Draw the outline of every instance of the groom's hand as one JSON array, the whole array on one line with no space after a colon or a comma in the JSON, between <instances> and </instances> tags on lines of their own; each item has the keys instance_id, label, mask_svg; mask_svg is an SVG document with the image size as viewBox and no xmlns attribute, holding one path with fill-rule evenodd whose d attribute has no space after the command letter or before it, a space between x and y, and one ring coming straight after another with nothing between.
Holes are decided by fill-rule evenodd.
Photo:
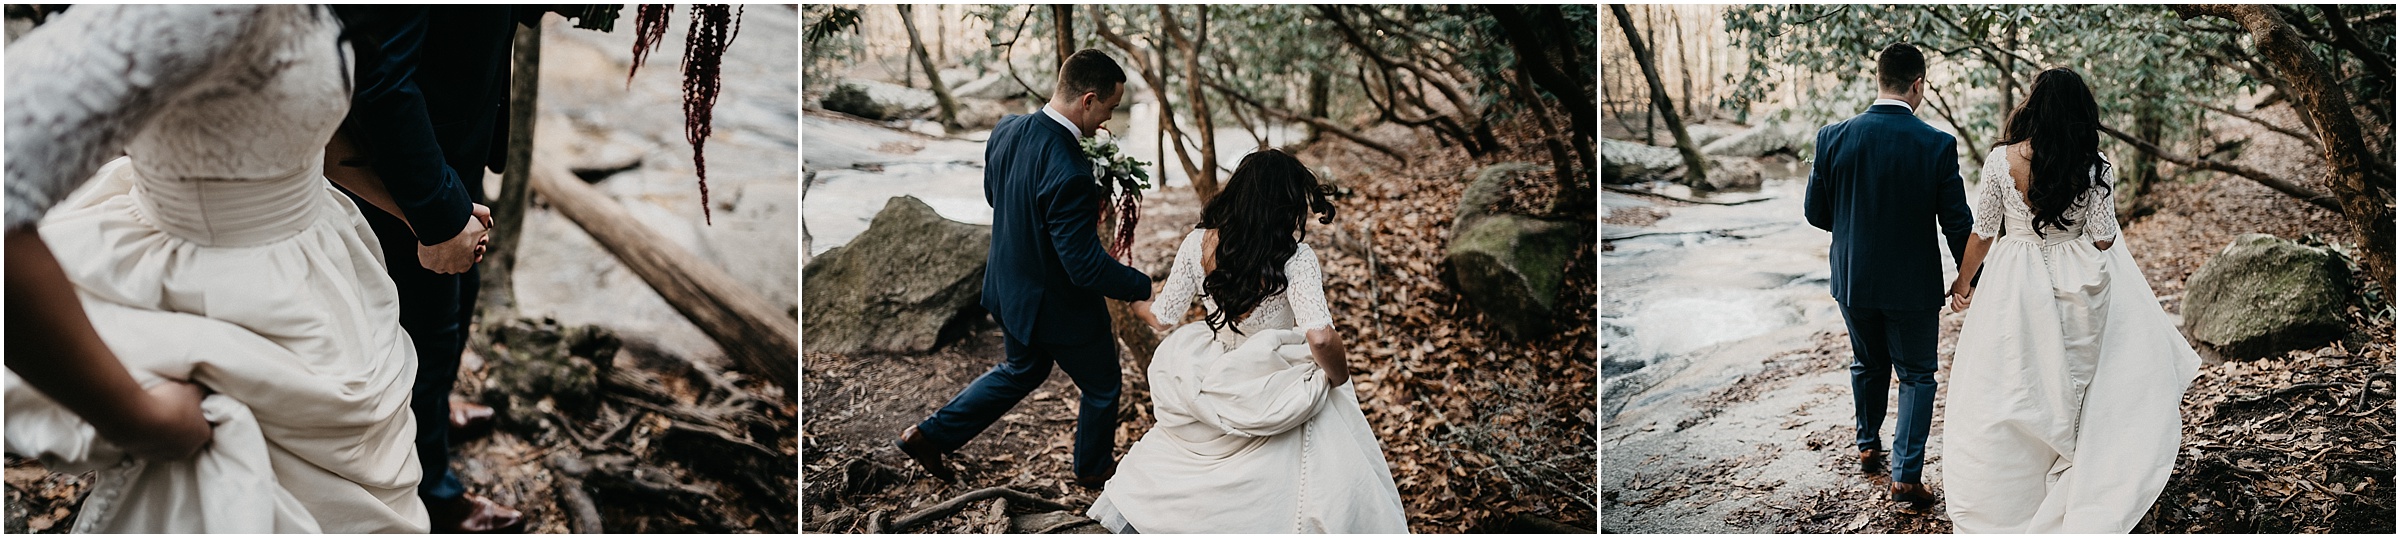
<instances>
[{"instance_id":1,"label":"groom's hand","mask_svg":"<svg viewBox=\"0 0 2400 538\"><path fill-rule=\"evenodd\" d=\"M474 204L470 220L458 234L446 241L433 245L417 245L420 264L429 271L442 274L457 274L465 272L481 259L489 229L490 209L482 204Z\"/></svg>"}]
</instances>

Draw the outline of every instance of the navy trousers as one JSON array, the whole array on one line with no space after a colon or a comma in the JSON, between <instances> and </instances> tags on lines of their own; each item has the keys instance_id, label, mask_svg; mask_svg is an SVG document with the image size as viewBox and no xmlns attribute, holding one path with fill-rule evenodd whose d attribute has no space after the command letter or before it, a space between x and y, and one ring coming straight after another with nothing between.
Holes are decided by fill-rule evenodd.
<instances>
[{"instance_id":1,"label":"navy trousers","mask_svg":"<svg viewBox=\"0 0 2400 538\"><path fill-rule=\"evenodd\" d=\"M1078 476L1102 476L1113 465L1114 435L1118 420L1118 401L1122 383L1114 338L1104 338L1088 344L1070 345L1034 344L1023 342L1012 335L1006 337L1005 360L975 380L952 400L918 425L919 433L944 452L953 451L981 433L1047 379L1053 364L1068 374L1081 393L1073 456L1073 469Z\"/></svg>"},{"instance_id":2,"label":"navy trousers","mask_svg":"<svg viewBox=\"0 0 2400 538\"><path fill-rule=\"evenodd\" d=\"M1937 368L1938 310L1899 310L1843 306L1842 311L1849 329L1854 358L1850 368L1857 422L1857 443L1861 450L1881 448L1880 435L1887 404L1887 395L1894 372L1900 379L1897 424L1895 428L1890 471L1894 482L1920 483L1926 445L1938 384L1935 378Z\"/></svg>"},{"instance_id":3,"label":"navy trousers","mask_svg":"<svg viewBox=\"0 0 2400 538\"><path fill-rule=\"evenodd\" d=\"M465 489L450 468L449 423L449 396L455 384L466 340L468 321L473 313L479 289L479 268L460 275L444 275L425 269L417 258L417 240L406 223L352 196L383 247L388 275L393 279L398 292L401 324L413 342L419 362L410 405L417 427L416 446L423 473L418 495L429 500L459 499Z\"/></svg>"}]
</instances>

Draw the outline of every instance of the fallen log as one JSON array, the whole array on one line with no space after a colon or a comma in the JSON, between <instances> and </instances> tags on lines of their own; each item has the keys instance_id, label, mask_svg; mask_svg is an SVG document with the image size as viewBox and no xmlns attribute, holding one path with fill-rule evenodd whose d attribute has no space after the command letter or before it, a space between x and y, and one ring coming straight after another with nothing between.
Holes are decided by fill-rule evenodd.
<instances>
[{"instance_id":1,"label":"fallen log","mask_svg":"<svg viewBox=\"0 0 2400 538\"><path fill-rule=\"evenodd\" d=\"M870 533L888 533L899 532L943 518L974 502L997 497L1024 503L1040 508L1054 510L1069 510L1070 508L1060 503L1006 487L990 487L966 493L894 520L890 525L870 525ZM880 519L880 511L876 519Z\"/></svg>"},{"instance_id":2,"label":"fallen log","mask_svg":"<svg viewBox=\"0 0 2400 538\"><path fill-rule=\"evenodd\" d=\"M798 323L735 281L720 269L700 262L693 254L641 224L612 199L576 178L556 155L545 154L535 159L531 172L531 188L603 246L716 343L746 372L769 378L785 389L787 398L797 398Z\"/></svg>"}]
</instances>

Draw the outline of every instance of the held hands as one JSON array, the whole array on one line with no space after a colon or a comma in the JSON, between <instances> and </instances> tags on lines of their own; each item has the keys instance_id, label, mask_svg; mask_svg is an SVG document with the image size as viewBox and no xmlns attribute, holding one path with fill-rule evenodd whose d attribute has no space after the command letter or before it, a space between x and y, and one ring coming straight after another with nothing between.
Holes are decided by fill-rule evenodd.
<instances>
[{"instance_id":1,"label":"held hands","mask_svg":"<svg viewBox=\"0 0 2400 538\"><path fill-rule=\"evenodd\" d=\"M1130 303L1129 306L1134 315L1156 332L1162 335L1170 331L1173 327L1161 323L1152 311L1152 300L1142 300Z\"/></svg>"},{"instance_id":2,"label":"held hands","mask_svg":"<svg viewBox=\"0 0 2400 538\"><path fill-rule=\"evenodd\" d=\"M1949 301L1949 305L1953 311L1965 311L1970 307L1971 299L1974 289L1966 275L1955 278L1947 294Z\"/></svg>"},{"instance_id":3,"label":"held hands","mask_svg":"<svg viewBox=\"0 0 2400 538\"><path fill-rule=\"evenodd\" d=\"M488 234L491 223L491 210L482 204L473 204L472 217L465 227L453 238L435 245L417 245L420 264L427 270L442 274L459 274L465 272L481 260L487 248Z\"/></svg>"}]
</instances>

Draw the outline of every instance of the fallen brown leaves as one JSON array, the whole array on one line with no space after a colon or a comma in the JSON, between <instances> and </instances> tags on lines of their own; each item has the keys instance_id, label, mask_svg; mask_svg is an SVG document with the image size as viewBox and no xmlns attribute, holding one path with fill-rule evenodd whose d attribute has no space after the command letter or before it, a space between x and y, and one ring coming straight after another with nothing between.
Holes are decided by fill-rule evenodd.
<instances>
[{"instance_id":1,"label":"fallen brown leaves","mask_svg":"<svg viewBox=\"0 0 2400 538\"><path fill-rule=\"evenodd\" d=\"M2279 358L2204 366L2186 397L2184 441L2172 480L2140 530L2156 532L2389 533L2394 524L2392 327L2388 319L2366 327L2356 338L2317 349L2296 351Z\"/></svg>"},{"instance_id":2,"label":"fallen brown leaves","mask_svg":"<svg viewBox=\"0 0 2400 538\"><path fill-rule=\"evenodd\" d=\"M6 478L7 490L6 533L63 533L70 529L74 510L91 487L92 477L90 473L75 475L49 472L34 460L9 455L7 459Z\"/></svg>"},{"instance_id":3,"label":"fallen brown leaves","mask_svg":"<svg viewBox=\"0 0 2400 538\"><path fill-rule=\"evenodd\" d=\"M2388 290L2371 290L2348 308L2352 335L2338 342L2262 360L2205 365L2185 395L2183 444L2171 482L2137 532L2330 532L2389 533L2394 529L2393 408L2393 324ZM2179 310L2183 283L2190 273L2241 233L2263 233L2320 244L2348 240L2350 225L2334 212L2311 206L2243 179L2210 174L2205 180L2159 184L2150 196L2159 213L2126 226L2140 260L2167 309ZM2243 162L2296 177L2322 177L2319 160L2275 157L2307 154L2292 140L2254 133ZM2269 114L2289 114L2286 107L2274 107ZM2358 282L2374 280L2354 271Z\"/></svg>"},{"instance_id":4,"label":"fallen brown leaves","mask_svg":"<svg viewBox=\"0 0 2400 538\"><path fill-rule=\"evenodd\" d=\"M1561 332L1529 341L1511 341L1445 283L1444 256L1447 236L1462 190L1485 164L1423 140L1406 168L1345 142L1327 141L1300 154L1327 181L1349 191L1335 202L1341 216L1331 226L1310 225L1308 241L1318 246L1335 321L1349 344L1354 377L1365 412L1383 444L1415 532L1461 532L1499 529L1518 513L1542 516L1584 528L1596 528L1596 304L1595 253L1588 244L1571 258L1557 313ZM1520 181L1514 208L1544 208L1554 191L1538 184L1550 175ZM1521 147L1520 154L1501 159L1548 162Z\"/></svg>"}]
</instances>

